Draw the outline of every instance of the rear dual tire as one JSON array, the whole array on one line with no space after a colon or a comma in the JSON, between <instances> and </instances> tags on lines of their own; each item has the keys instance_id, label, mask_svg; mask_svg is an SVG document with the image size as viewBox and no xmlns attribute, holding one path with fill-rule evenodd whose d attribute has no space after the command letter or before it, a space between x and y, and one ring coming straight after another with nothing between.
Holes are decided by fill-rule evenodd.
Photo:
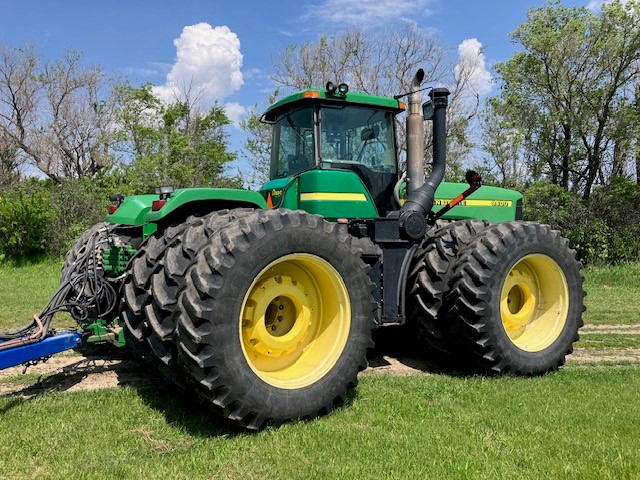
<instances>
[{"instance_id":1,"label":"rear dual tire","mask_svg":"<svg viewBox=\"0 0 640 480\"><path fill-rule=\"evenodd\" d=\"M209 238L233 221L253 213L254 209L244 208L229 210L223 210L210 213L191 222L170 242L162 259L162 268L155 270L149 281L149 287L153 294L149 305L145 310L148 326L148 335L147 340L153 353L161 363L173 369L176 365L177 354L173 341L173 337L176 327L176 318L180 295L185 288L189 280L186 275L189 269L195 262L197 253L209 242Z\"/></svg>"},{"instance_id":2,"label":"rear dual tire","mask_svg":"<svg viewBox=\"0 0 640 480\"><path fill-rule=\"evenodd\" d=\"M311 418L331 411L346 400L347 389L356 385L358 372L366 367L366 352L370 346L376 305L372 298L373 285L354 239L335 224L302 212L274 210L257 212L230 224L219 232L198 254L196 262L188 273L189 281L180 299L176 336L179 360L199 393L223 415L251 429L296 419Z\"/></svg>"},{"instance_id":3,"label":"rear dual tire","mask_svg":"<svg viewBox=\"0 0 640 480\"><path fill-rule=\"evenodd\" d=\"M205 216L192 216L182 223L170 227L151 236L141 248L134 259L124 287L125 306L122 313L126 328L127 343L135 356L144 360L159 371L166 378L180 387L184 387L183 374L176 366L176 353L172 343L172 338L175 327L174 317L179 295L186 284L185 275L188 268L193 264L195 253L207 243L208 237L233 220L254 211L250 209L237 209L213 212Z\"/></svg>"}]
</instances>

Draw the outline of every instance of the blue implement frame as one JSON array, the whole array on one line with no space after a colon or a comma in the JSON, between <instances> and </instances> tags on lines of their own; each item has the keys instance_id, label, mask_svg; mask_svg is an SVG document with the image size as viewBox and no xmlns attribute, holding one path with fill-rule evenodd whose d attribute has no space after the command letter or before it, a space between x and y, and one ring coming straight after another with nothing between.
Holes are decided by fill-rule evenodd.
<instances>
[{"instance_id":1,"label":"blue implement frame","mask_svg":"<svg viewBox=\"0 0 640 480\"><path fill-rule=\"evenodd\" d=\"M19 365L34 360L50 356L56 353L71 349L76 348L82 345L82 333L64 331L59 333L50 335L38 342L4 350L0 350L0 370ZM5 342L0 342L1 346Z\"/></svg>"}]
</instances>

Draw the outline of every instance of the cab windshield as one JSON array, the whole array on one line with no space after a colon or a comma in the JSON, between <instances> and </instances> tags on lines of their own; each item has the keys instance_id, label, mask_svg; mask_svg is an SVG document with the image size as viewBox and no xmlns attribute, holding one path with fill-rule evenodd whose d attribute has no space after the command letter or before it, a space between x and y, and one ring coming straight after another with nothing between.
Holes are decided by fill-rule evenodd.
<instances>
[{"instance_id":1,"label":"cab windshield","mask_svg":"<svg viewBox=\"0 0 640 480\"><path fill-rule=\"evenodd\" d=\"M339 107L323 106L321 110L320 137L322 168L342 168L354 163L363 165L374 172L385 173L396 173L396 155L393 114L387 111L351 105Z\"/></svg>"},{"instance_id":2,"label":"cab windshield","mask_svg":"<svg viewBox=\"0 0 640 480\"><path fill-rule=\"evenodd\" d=\"M272 128L273 139L272 146L270 179L287 177L315 167L315 154L313 138L313 125L314 109L312 105L285 112L278 117Z\"/></svg>"}]
</instances>

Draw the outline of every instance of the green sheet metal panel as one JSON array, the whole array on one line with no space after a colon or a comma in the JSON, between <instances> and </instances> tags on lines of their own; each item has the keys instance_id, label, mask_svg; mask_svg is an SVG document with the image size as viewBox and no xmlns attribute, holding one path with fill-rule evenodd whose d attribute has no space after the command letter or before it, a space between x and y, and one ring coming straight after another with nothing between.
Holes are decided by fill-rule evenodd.
<instances>
[{"instance_id":1,"label":"green sheet metal panel","mask_svg":"<svg viewBox=\"0 0 640 480\"><path fill-rule=\"evenodd\" d=\"M204 202L225 204L225 209L230 204L236 204L239 206L254 206L255 208L266 209L268 206L263 197L257 192L247 190L218 188L189 188L176 190L167 200L166 204L159 210L155 212L149 211L145 218L146 222L156 222L167 216L179 208L189 204L194 204L198 202Z\"/></svg>"},{"instance_id":2,"label":"green sheet metal panel","mask_svg":"<svg viewBox=\"0 0 640 480\"><path fill-rule=\"evenodd\" d=\"M355 172L327 170L310 170L293 179L289 178L272 180L263 185L260 192L265 200L270 198L274 208L300 209L313 213L322 215L328 219L347 218L379 218L376 209L370 195ZM518 209L521 208L522 196L519 192L496 187L484 186L444 216L445 219L483 219L493 222L511 221L518 218ZM443 182L436 191L436 197L433 210L437 211L468 188L468 184Z\"/></svg>"},{"instance_id":3,"label":"green sheet metal panel","mask_svg":"<svg viewBox=\"0 0 640 480\"><path fill-rule=\"evenodd\" d=\"M312 170L302 174L298 177L299 185L299 208L314 214L320 214L328 219L347 218L377 218L378 214L374 203L369 193L356 173L348 171L326 170Z\"/></svg>"},{"instance_id":4,"label":"green sheet metal panel","mask_svg":"<svg viewBox=\"0 0 640 480\"><path fill-rule=\"evenodd\" d=\"M293 210L299 209L298 181L298 177L288 177L286 178L281 178L268 181L261 187L260 192L270 208L285 208Z\"/></svg>"},{"instance_id":5,"label":"green sheet metal panel","mask_svg":"<svg viewBox=\"0 0 640 480\"><path fill-rule=\"evenodd\" d=\"M272 180L264 184L260 191L264 198L271 201L274 208L301 209L313 214L319 214L330 220L341 218L377 218L377 211L370 195L355 172L332 170L323 170L315 169L302 173L293 179L289 178Z\"/></svg>"},{"instance_id":6,"label":"green sheet metal panel","mask_svg":"<svg viewBox=\"0 0 640 480\"><path fill-rule=\"evenodd\" d=\"M483 186L472 194L460 204L444 215L444 219L482 219L492 222L512 221L518 217L518 208L522 201L522 196L519 192L497 187ZM467 184L443 182L436 191L434 206L433 210L436 212L468 188Z\"/></svg>"},{"instance_id":7,"label":"green sheet metal panel","mask_svg":"<svg viewBox=\"0 0 640 480\"><path fill-rule=\"evenodd\" d=\"M153 201L159 199L159 195L137 195L135 196L127 197L113 214L107 215L105 221L118 224L127 225L142 225L145 221L145 216L151 209Z\"/></svg>"}]
</instances>

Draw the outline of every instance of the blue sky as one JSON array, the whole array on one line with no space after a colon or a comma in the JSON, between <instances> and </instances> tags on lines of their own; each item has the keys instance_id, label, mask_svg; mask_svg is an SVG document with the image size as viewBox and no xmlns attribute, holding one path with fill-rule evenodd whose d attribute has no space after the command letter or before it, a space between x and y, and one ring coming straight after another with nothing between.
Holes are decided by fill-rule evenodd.
<instances>
[{"instance_id":1,"label":"blue sky","mask_svg":"<svg viewBox=\"0 0 640 480\"><path fill-rule=\"evenodd\" d=\"M298 0L258 1L150 0L48 0L22 1L0 0L0 41L17 47L27 43L37 46L47 59L57 59L68 49L81 50L87 63L100 65L106 73L128 76L133 83L151 82L162 87L169 80L199 69L210 98L228 106L231 117L240 118L245 109L257 103L263 103L272 84L269 75L272 57L289 44L313 40L321 33L340 32L355 25L374 27L409 18L421 27L433 30L455 56L460 43L475 38L482 46L488 71L497 62L506 60L516 49L507 36L525 20L528 7L542 5L544 1L526 2L514 0ZM597 7L598 0L563 0L563 4ZM239 149L242 143L242 133L232 128L232 149ZM204 44L216 47L203 50L197 47Z\"/></svg>"}]
</instances>

